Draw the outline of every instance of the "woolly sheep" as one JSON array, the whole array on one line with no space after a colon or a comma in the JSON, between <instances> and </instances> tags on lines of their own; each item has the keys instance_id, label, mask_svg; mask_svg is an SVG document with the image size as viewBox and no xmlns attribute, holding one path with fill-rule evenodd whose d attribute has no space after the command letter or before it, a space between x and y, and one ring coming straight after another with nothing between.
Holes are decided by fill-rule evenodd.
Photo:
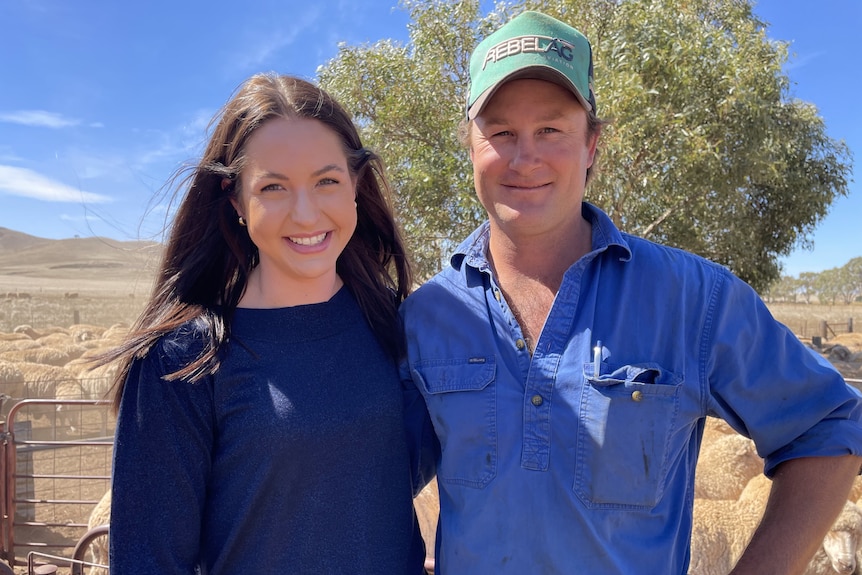
<instances>
[{"instance_id":1,"label":"woolly sheep","mask_svg":"<svg viewBox=\"0 0 862 575\"><path fill-rule=\"evenodd\" d=\"M64 367L76 375L76 377L80 377L89 371L94 368L93 358L103 352L105 348L99 347L86 347L86 343L78 345L84 346L84 351L79 357L75 358L65 365Z\"/></svg>"},{"instance_id":2,"label":"woolly sheep","mask_svg":"<svg viewBox=\"0 0 862 575\"><path fill-rule=\"evenodd\" d=\"M122 323L118 323L112 325L102 333L101 340L112 343L119 343L125 339L130 330L129 325Z\"/></svg>"},{"instance_id":3,"label":"woolly sheep","mask_svg":"<svg viewBox=\"0 0 862 575\"><path fill-rule=\"evenodd\" d=\"M0 360L0 392L5 392L4 387L8 385L16 385L23 384L24 380L24 376L19 368L15 363L2 360Z\"/></svg>"},{"instance_id":4,"label":"woolly sheep","mask_svg":"<svg viewBox=\"0 0 862 575\"><path fill-rule=\"evenodd\" d=\"M24 377L21 371L16 364L9 362L0 360L0 397L2 397L0 404L4 417L8 412L8 408L12 406L6 400L15 397L19 397L23 395L24 383Z\"/></svg>"},{"instance_id":5,"label":"woolly sheep","mask_svg":"<svg viewBox=\"0 0 862 575\"><path fill-rule=\"evenodd\" d=\"M25 336L25 339L7 340L0 340L0 352L37 348L42 347L40 343Z\"/></svg>"},{"instance_id":6,"label":"woolly sheep","mask_svg":"<svg viewBox=\"0 0 862 575\"><path fill-rule=\"evenodd\" d=\"M426 557L433 558L435 551L436 533L440 507L438 487L436 477L414 498L414 507L416 511L419 522L420 530L426 546Z\"/></svg>"},{"instance_id":7,"label":"woolly sheep","mask_svg":"<svg viewBox=\"0 0 862 575\"><path fill-rule=\"evenodd\" d=\"M848 501L825 536L823 541L813 557L804 575L822 575L838 573L844 575L848 575L854 572L858 561L855 557L862 537L862 509L852 501ZM750 481L740 496L740 500L758 502L761 509L764 508L772 486L772 481L763 474L759 474Z\"/></svg>"},{"instance_id":8,"label":"woolly sheep","mask_svg":"<svg viewBox=\"0 0 862 575\"><path fill-rule=\"evenodd\" d=\"M13 333L19 333L27 335L30 339L37 339L43 335L35 330L29 325L20 325L13 328Z\"/></svg>"},{"instance_id":9,"label":"woolly sheep","mask_svg":"<svg viewBox=\"0 0 862 575\"><path fill-rule=\"evenodd\" d=\"M11 341L28 340L32 339L25 334L19 333L12 332L14 333L8 333L2 332L0 335L0 342Z\"/></svg>"},{"instance_id":10,"label":"woolly sheep","mask_svg":"<svg viewBox=\"0 0 862 575\"><path fill-rule=\"evenodd\" d=\"M93 509L89 517L88 524L88 530L104 525L110 525L111 499L111 491L109 488ZM93 563L101 565L109 565L109 538L106 536L97 538L91 543L90 548ZM108 570L99 567L95 567L87 571L88 575L108 575Z\"/></svg>"},{"instance_id":11,"label":"woolly sheep","mask_svg":"<svg viewBox=\"0 0 862 575\"><path fill-rule=\"evenodd\" d=\"M771 488L771 480L760 473L749 481L738 500L714 500L698 498L694 499L694 518L689 575L726 575L738 560L748 543L762 516ZM852 558L858 551L858 544L862 535L862 512L856 504L848 502L831 527L806 570L804 575L820 575L832 573L847 575L853 572L858 564Z\"/></svg>"},{"instance_id":12,"label":"woolly sheep","mask_svg":"<svg viewBox=\"0 0 862 575\"><path fill-rule=\"evenodd\" d=\"M860 500L862 500L862 476L857 476L854 480L853 486L851 488L850 494L848 495L848 499L855 502L862 507L860 504Z\"/></svg>"},{"instance_id":13,"label":"woolly sheep","mask_svg":"<svg viewBox=\"0 0 862 575\"><path fill-rule=\"evenodd\" d=\"M59 347L72 344L75 342L68 333L62 332L53 332L39 338L36 340L40 345L48 347Z\"/></svg>"},{"instance_id":14,"label":"woolly sheep","mask_svg":"<svg viewBox=\"0 0 862 575\"><path fill-rule=\"evenodd\" d=\"M705 418L704 433L704 439L705 441L710 434L718 434L722 435L733 434L738 434L727 422L722 419L710 416Z\"/></svg>"},{"instance_id":15,"label":"woolly sheep","mask_svg":"<svg viewBox=\"0 0 862 575\"><path fill-rule=\"evenodd\" d=\"M76 324L69 327L68 330L74 341L79 343L87 341L100 339L105 331L104 327L82 324Z\"/></svg>"},{"instance_id":16,"label":"woolly sheep","mask_svg":"<svg viewBox=\"0 0 862 575\"><path fill-rule=\"evenodd\" d=\"M750 479L763 472L763 461L757 454L753 441L734 432L733 434L722 434L703 444L699 455L695 477L695 497L711 499L737 499Z\"/></svg>"},{"instance_id":17,"label":"woolly sheep","mask_svg":"<svg viewBox=\"0 0 862 575\"><path fill-rule=\"evenodd\" d=\"M12 362L25 362L42 364L62 367L73 359L68 351L50 347L44 347L43 346L28 349L0 352L0 359Z\"/></svg>"},{"instance_id":18,"label":"woolly sheep","mask_svg":"<svg viewBox=\"0 0 862 575\"><path fill-rule=\"evenodd\" d=\"M727 575L738 560L760 520L762 513L762 506L756 499L744 500L726 500L695 498L693 508L693 523L689 575Z\"/></svg>"},{"instance_id":19,"label":"woolly sheep","mask_svg":"<svg viewBox=\"0 0 862 575\"><path fill-rule=\"evenodd\" d=\"M9 394L16 399L85 399L85 393L74 374L62 367L34 363L22 362L14 364L22 372L23 382L19 394L15 395ZM59 424L73 430L78 426L80 414L64 408L61 404L54 409L60 416ZM48 416L51 408L33 407L32 412L34 418Z\"/></svg>"},{"instance_id":20,"label":"woolly sheep","mask_svg":"<svg viewBox=\"0 0 862 575\"><path fill-rule=\"evenodd\" d=\"M843 575L851 575L856 570L860 539L862 539L862 510L853 502L847 501L838 517L824 538L822 545L821 544L803 575L830 575L836 573Z\"/></svg>"},{"instance_id":21,"label":"woolly sheep","mask_svg":"<svg viewBox=\"0 0 862 575\"><path fill-rule=\"evenodd\" d=\"M99 400L106 399L109 392L114 382L119 370L119 362L112 362L83 372L79 374L79 382L86 393L89 399Z\"/></svg>"}]
</instances>

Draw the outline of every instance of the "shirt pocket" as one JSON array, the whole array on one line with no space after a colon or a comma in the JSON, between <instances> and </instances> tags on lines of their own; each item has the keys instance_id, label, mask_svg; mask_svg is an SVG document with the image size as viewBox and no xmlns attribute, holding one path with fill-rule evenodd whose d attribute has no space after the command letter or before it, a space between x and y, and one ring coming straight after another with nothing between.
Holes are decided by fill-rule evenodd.
<instances>
[{"instance_id":1,"label":"shirt pocket","mask_svg":"<svg viewBox=\"0 0 862 575\"><path fill-rule=\"evenodd\" d=\"M438 481L482 489L495 477L497 466L496 391L496 366L494 356L459 359L425 360L414 363L411 367L413 378L421 386L441 447L442 459L437 471Z\"/></svg>"},{"instance_id":2,"label":"shirt pocket","mask_svg":"<svg viewBox=\"0 0 862 575\"><path fill-rule=\"evenodd\" d=\"M580 415L581 425L578 436L574 491L587 506L593 508L635 508L646 509L655 507L662 496L668 465L669 445L679 407L682 378L654 364L646 363L623 366L609 373L593 377L593 364L586 364L584 369L585 383Z\"/></svg>"}]
</instances>

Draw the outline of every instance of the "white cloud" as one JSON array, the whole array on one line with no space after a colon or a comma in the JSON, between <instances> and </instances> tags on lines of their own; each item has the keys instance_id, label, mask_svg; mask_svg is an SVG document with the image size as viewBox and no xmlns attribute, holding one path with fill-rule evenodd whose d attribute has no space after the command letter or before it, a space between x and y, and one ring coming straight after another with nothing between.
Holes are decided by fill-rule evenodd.
<instances>
[{"instance_id":1,"label":"white cloud","mask_svg":"<svg viewBox=\"0 0 862 575\"><path fill-rule=\"evenodd\" d=\"M104 203L113 201L110 197L98 194L82 191L50 179L34 171L24 168L0 165L0 193L30 198L43 201L56 202L71 202Z\"/></svg>"},{"instance_id":2,"label":"white cloud","mask_svg":"<svg viewBox=\"0 0 862 575\"><path fill-rule=\"evenodd\" d=\"M56 113L38 110L21 110L12 112L0 113L0 122L12 123L29 126L53 128L63 128L76 126L80 124L80 120L70 118L66 118L61 115Z\"/></svg>"},{"instance_id":3,"label":"white cloud","mask_svg":"<svg viewBox=\"0 0 862 575\"><path fill-rule=\"evenodd\" d=\"M269 60L281 49L294 43L300 33L310 33L312 28L316 28L323 14L321 6L313 6L308 8L296 19L290 19L292 24L287 30L271 30L266 34L259 34L261 28L256 26L246 34L246 38L240 40L232 68L240 70L259 70L266 67ZM265 30L272 26L272 21L266 23Z\"/></svg>"}]
</instances>

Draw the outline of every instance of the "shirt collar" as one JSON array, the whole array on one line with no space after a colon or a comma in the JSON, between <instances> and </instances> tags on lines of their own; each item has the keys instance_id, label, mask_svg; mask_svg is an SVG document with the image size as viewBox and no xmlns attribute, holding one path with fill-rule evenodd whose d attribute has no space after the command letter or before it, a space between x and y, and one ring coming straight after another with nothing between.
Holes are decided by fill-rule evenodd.
<instances>
[{"instance_id":1,"label":"shirt collar","mask_svg":"<svg viewBox=\"0 0 862 575\"><path fill-rule=\"evenodd\" d=\"M620 261L629 261L631 257L631 250L624 236L616 227L610 218L602 210L587 202L582 202L582 214L592 225L592 239L593 253L601 253L610 250L619 252ZM486 254L490 233L490 223L486 220L458 246L450 259L450 263L454 269L460 269L463 262L470 266L481 271L489 267Z\"/></svg>"}]
</instances>

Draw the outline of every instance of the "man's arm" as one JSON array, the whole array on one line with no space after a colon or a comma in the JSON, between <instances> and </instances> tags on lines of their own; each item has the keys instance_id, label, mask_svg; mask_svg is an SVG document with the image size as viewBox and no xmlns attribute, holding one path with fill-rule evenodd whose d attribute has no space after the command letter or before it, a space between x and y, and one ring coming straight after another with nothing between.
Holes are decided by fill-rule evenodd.
<instances>
[{"instance_id":1,"label":"man's arm","mask_svg":"<svg viewBox=\"0 0 862 575\"><path fill-rule=\"evenodd\" d=\"M862 457L848 455L837 457L811 457L788 460L777 467L773 479L773 484L763 517L748 546L730 575L761 575L770 574L791 575L803 573L846 501L855 476L859 473Z\"/></svg>"}]
</instances>

